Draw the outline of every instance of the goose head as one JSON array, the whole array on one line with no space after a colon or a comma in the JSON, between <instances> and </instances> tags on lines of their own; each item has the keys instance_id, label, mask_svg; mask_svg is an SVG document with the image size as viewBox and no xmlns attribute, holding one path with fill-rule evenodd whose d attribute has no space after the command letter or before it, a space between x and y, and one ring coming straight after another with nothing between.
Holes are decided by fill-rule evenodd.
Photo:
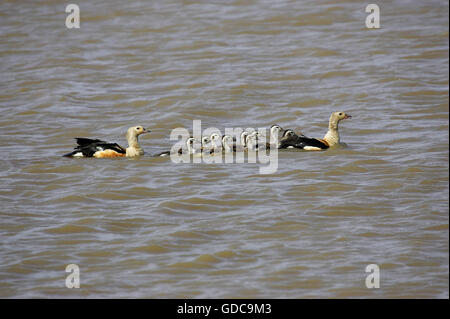
<instances>
[{"instance_id":1,"label":"goose head","mask_svg":"<svg viewBox=\"0 0 450 319\"><path fill-rule=\"evenodd\" d=\"M343 120L350 119L352 118L352 116L342 111L337 111L339 112L333 112L330 117L329 124L329 128L332 129L336 129L338 128L338 124Z\"/></svg>"}]
</instances>

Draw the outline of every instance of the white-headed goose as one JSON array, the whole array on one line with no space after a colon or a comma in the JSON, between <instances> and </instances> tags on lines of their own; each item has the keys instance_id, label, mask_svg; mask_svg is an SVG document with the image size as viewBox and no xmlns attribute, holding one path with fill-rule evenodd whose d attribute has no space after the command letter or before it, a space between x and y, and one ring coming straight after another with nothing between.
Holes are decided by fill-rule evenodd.
<instances>
[{"instance_id":1,"label":"white-headed goose","mask_svg":"<svg viewBox=\"0 0 450 319\"><path fill-rule=\"evenodd\" d=\"M323 139L309 138L303 135L297 137L296 142L291 144L291 141L290 141L284 145L292 146L298 148L310 151L314 150L324 150L339 144L340 142L339 132L338 130L339 122L343 120L353 118L349 115L344 112L333 112L330 117L328 130L326 134Z\"/></svg>"},{"instance_id":2,"label":"white-headed goose","mask_svg":"<svg viewBox=\"0 0 450 319\"><path fill-rule=\"evenodd\" d=\"M146 130L143 126L130 127L127 131L126 136L129 145L126 149L115 143L110 143L98 139L80 138L76 138L78 146L70 153L62 155L66 157L88 157L103 158L126 157L133 157L143 155L144 152L139 143L138 139L139 135L150 132L150 130Z\"/></svg>"}]
</instances>

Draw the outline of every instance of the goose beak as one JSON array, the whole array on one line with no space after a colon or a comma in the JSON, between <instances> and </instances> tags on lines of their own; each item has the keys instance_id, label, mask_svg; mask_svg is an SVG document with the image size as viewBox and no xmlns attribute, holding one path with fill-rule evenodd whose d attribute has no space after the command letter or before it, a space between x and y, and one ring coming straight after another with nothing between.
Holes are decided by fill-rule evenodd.
<instances>
[{"instance_id":1,"label":"goose beak","mask_svg":"<svg viewBox=\"0 0 450 319\"><path fill-rule=\"evenodd\" d=\"M144 128L142 134L146 133L150 133L152 131Z\"/></svg>"},{"instance_id":2,"label":"goose beak","mask_svg":"<svg viewBox=\"0 0 450 319\"><path fill-rule=\"evenodd\" d=\"M347 114L346 114L344 118L345 119L350 119L353 117L351 115Z\"/></svg>"}]
</instances>

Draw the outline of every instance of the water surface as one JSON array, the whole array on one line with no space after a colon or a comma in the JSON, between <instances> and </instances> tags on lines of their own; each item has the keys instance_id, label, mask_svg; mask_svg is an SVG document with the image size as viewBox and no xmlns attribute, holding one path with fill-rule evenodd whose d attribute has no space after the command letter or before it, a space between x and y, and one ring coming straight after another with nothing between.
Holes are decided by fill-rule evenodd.
<instances>
[{"instance_id":1,"label":"water surface","mask_svg":"<svg viewBox=\"0 0 450 319\"><path fill-rule=\"evenodd\" d=\"M370 30L365 27L365 4L349 1L78 1L81 11L81 29L65 28L65 6L58 1L0 2L0 108L1 183L0 188L0 297L27 298L106 298L213 298L448 298L449 249L448 22L448 1L380 1L381 29ZM321 139L325 133L330 112L344 110L354 117L339 126L344 146L323 152L279 151L277 172L269 175L259 174L259 164L175 164L166 158L154 158L150 155L170 149L169 131L179 126L191 129L193 119L202 120L203 127L267 127L275 123ZM125 144L125 129L138 123L151 129L153 133L140 139L147 155L137 159L95 160L62 158L74 145L73 137L82 136L105 139ZM374 263L381 268L381 289L365 288L365 266ZM80 265L81 289L65 288L65 266L72 263Z\"/></svg>"}]
</instances>

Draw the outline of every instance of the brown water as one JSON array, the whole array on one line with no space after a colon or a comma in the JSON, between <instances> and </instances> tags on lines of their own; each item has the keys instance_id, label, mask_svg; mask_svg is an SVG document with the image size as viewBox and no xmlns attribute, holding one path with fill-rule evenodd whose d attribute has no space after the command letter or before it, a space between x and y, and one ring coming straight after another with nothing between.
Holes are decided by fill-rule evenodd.
<instances>
[{"instance_id":1,"label":"brown water","mask_svg":"<svg viewBox=\"0 0 450 319\"><path fill-rule=\"evenodd\" d=\"M378 1L381 11L381 29L370 30L365 27L365 4L354 1L225 1L76 1L81 10L81 29L66 29L65 3L49 1L4 1L0 2L1 150L0 297L133 297L162 298L166 297L375 298L448 298L449 262L449 165L448 104L449 38L448 1ZM260 164L174 164L167 158L152 158L153 153L170 149L174 142L169 140L170 129L178 127L192 128L192 119L202 120L203 127L267 127L276 122L284 127L299 128L308 136L323 137L331 111L344 110L354 117L339 126L344 146L323 152L280 151L277 173L259 175ZM74 136L101 138L125 144L125 129L136 124L147 126L154 132L140 139L147 154L139 159L98 160L61 158L74 147ZM80 265L81 289L65 288L65 266L72 263ZM381 267L380 289L365 288L365 266L374 263Z\"/></svg>"}]
</instances>

